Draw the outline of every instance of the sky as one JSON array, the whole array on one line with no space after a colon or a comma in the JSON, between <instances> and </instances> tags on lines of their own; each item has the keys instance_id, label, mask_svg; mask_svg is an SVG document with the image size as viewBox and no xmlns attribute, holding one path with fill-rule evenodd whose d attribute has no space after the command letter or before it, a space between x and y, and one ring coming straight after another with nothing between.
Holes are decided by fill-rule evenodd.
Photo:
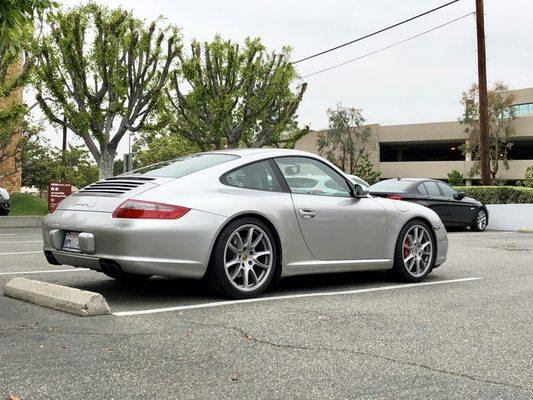
<instances>
[{"instance_id":1,"label":"sky","mask_svg":"<svg viewBox=\"0 0 533 400\"><path fill-rule=\"evenodd\" d=\"M313 131L327 127L326 109L335 107L337 103L347 106L360 108L368 123L395 124L455 120L461 115L462 108L459 101L461 93L477 80L477 63L475 17L473 15L400 45L336 69L306 78L308 88L298 111L298 121L301 126L309 124ZM180 27L185 47L194 39L209 41L217 34L227 39L242 43L247 36L260 37L269 50L278 50L287 45L291 47L293 59L299 59L395 23L448 2L444 0L339 0L318 1L288 0L217 0L174 1L170 0L97 0L101 5L119 6L132 11L135 16L149 21L162 16L169 22ZM485 21L487 56L487 71L489 86L497 81L503 81L513 89L533 86L533 0L485 0ZM308 61L296 65L301 76L314 72L379 49L459 17L475 10L475 0L462 0L441 10L376 36ZM60 145L60 128L47 127L46 133L55 145ZM72 0L62 0L61 4L68 7L80 2ZM119 154L127 151L126 136L119 148Z\"/></svg>"}]
</instances>

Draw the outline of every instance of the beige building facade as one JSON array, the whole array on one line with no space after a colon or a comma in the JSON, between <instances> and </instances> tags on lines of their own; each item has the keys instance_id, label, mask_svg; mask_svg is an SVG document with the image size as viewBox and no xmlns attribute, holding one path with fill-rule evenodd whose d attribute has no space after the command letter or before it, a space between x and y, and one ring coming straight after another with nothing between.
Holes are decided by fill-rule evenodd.
<instances>
[{"instance_id":1,"label":"beige building facade","mask_svg":"<svg viewBox=\"0 0 533 400\"><path fill-rule=\"evenodd\" d=\"M381 178L410 177L421 177L446 180L449 172L456 169L463 174L468 184L479 181L479 176L468 176L473 163L468 158L463 156L459 147L466 142L466 135L460 123L456 121L394 125L383 126L379 125L372 125L374 139L369 145L368 149L375 167L381 172ZM517 117L515 121L515 133L512 138L513 146L509 153L509 167L507 171L502 165L499 170L498 177L502 179L513 181L524 179L525 172L528 166L533 166L533 88L527 88L513 91L516 97L515 108ZM318 153L316 142L319 132L312 132L296 144L297 149Z\"/></svg>"}]
</instances>

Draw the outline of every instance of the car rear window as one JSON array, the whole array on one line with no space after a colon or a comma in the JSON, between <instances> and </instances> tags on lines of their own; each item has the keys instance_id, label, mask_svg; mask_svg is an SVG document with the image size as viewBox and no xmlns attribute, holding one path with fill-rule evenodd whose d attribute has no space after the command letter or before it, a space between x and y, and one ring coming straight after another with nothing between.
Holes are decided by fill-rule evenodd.
<instances>
[{"instance_id":1,"label":"car rear window","mask_svg":"<svg viewBox=\"0 0 533 400\"><path fill-rule=\"evenodd\" d=\"M371 186L369 190L375 192L406 192L414 183L411 181L393 179L391 180L387 180L381 181Z\"/></svg>"},{"instance_id":2,"label":"car rear window","mask_svg":"<svg viewBox=\"0 0 533 400\"><path fill-rule=\"evenodd\" d=\"M239 157L231 154L211 153L198 153L155 164L135 170L125 175L135 175L157 177L162 177L179 178L202 170L219 164L237 159Z\"/></svg>"}]
</instances>

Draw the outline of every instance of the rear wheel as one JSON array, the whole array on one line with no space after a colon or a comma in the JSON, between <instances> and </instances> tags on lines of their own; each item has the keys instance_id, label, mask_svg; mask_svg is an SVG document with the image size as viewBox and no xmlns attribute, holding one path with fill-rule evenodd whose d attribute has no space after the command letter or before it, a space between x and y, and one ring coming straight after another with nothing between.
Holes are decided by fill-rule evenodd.
<instances>
[{"instance_id":1,"label":"rear wheel","mask_svg":"<svg viewBox=\"0 0 533 400\"><path fill-rule=\"evenodd\" d=\"M432 270L435 260L435 245L433 237L426 223L418 220L414 220L406 224L402 229L399 235L396 246L394 264L392 271L397 277L405 281L414 282L418 282L424 279Z\"/></svg>"},{"instance_id":2,"label":"rear wheel","mask_svg":"<svg viewBox=\"0 0 533 400\"><path fill-rule=\"evenodd\" d=\"M480 208L477 212L474 220L471 226L471 230L479 232L484 231L486 228L488 220L487 213L484 209Z\"/></svg>"},{"instance_id":3,"label":"rear wheel","mask_svg":"<svg viewBox=\"0 0 533 400\"><path fill-rule=\"evenodd\" d=\"M214 291L223 296L238 299L255 297L266 289L274 277L278 259L278 254L275 240L271 231L261 220L246 217L232 222L223 230L216 242L205 279L207 283Z\"/></svg>"}]
</instances>

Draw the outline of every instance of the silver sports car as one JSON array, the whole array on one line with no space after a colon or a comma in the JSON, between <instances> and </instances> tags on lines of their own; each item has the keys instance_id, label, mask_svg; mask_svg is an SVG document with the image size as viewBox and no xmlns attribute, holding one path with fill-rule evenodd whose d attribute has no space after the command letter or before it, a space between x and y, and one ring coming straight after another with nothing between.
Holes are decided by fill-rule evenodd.
<instances>
[{"instance_id":1,"label":"silver sports car","mask_svg":"<svg viewBox=\"0 0 533 400\"><path fill-rule=\"evenodd\" d=\"M43 227L44 251L49 263L91 268L118 279L145 279L153 275L203 279L221 295L234 298L255 297L280 277L304 274L387 269L403 280L414 282L424 279L430 271L445 261L448 247L447 234L437 214L426 207L401 201L370 197L365 189L352 183L336 166L313 154L294 150L268 149L243 149L200 153L139 169L127 174L102 180L84 188L61 202L56 211L45 217Z\"/></svg>"}]
</instances>

